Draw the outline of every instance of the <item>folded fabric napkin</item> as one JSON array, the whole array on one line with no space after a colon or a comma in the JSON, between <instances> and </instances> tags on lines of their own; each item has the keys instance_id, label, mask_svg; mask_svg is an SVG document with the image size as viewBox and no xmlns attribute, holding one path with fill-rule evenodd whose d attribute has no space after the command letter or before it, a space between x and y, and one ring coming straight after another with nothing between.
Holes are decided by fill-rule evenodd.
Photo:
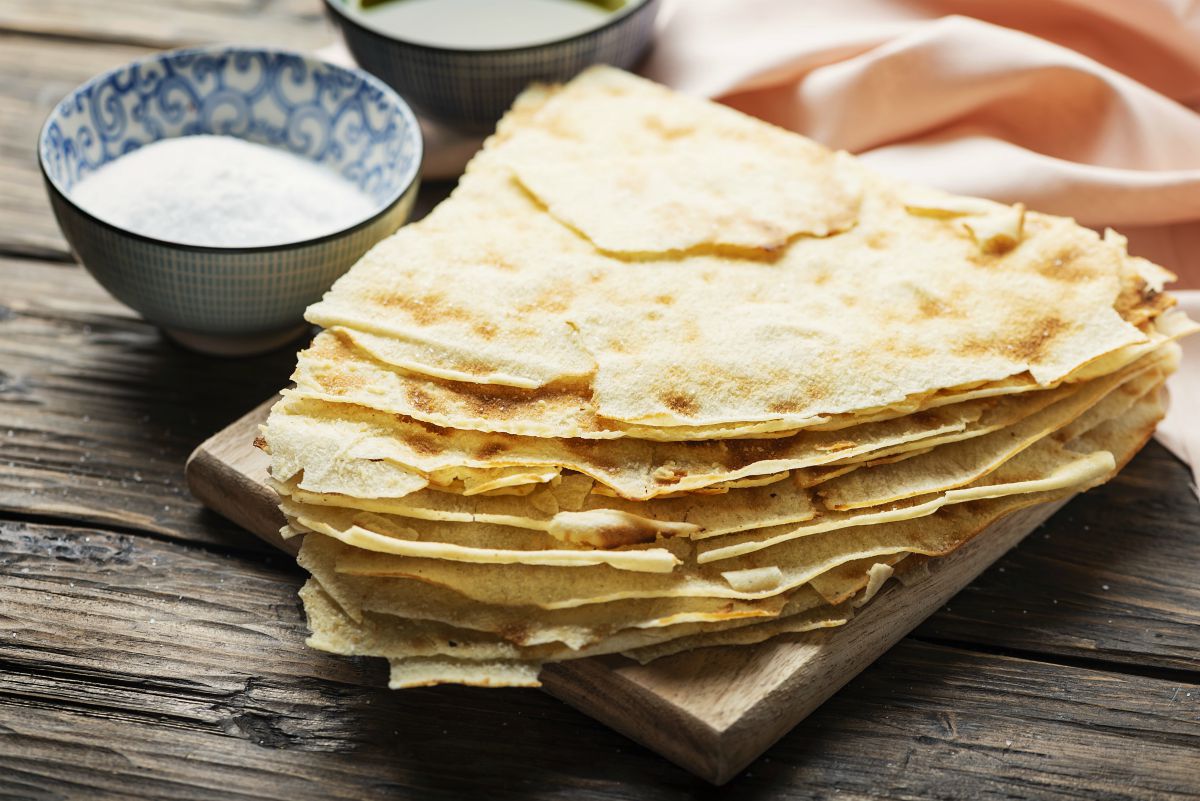
<instances>
[{"instance_id":1,"label":"folded fabric napkin","mask_svg":"<svg viewBox=\"0 0 1200 801\"><path fill-rule=\"evenodd\" d=\"M708 96L834 147L860 154L881 171L961 193L984 196L1074 218L1091 227L1113 226L1131 239L1131 249L1178 272L1183 286L1200 287L1200 116L1186 104L1200 104L1200 5L1167 0L978 0L906 2L899 0L689 0L670 6L645 75L683 91Z\"/></svg>"},{"instance_id":2,"label":"folded fabric napkin","mask_svg":"<svg viewBox=\"0 0 1200 801\"><path fill-rule=\"evenodd\" d=\"M1096 228L1111 226L1130 238L1130 250L1178 272L1182 288L1200 288L1200 113L1200 4L1174 0L666 0L655 47L642 71L646 76L684 92L710 97L836 148L860 154L881 171L962 194L983 196L1073 218ZM1160 430L1160 439L1184 461L1200 466L1200 342L1184 342L1185 363L1172 382L1172 412ZM455 178L480 142L426 123L426 178ZM1200 320L1200 292L1180 294L1192 317ZM329 48L322 55L349 62L349 53Z\"/></svg>"}]
</instances>

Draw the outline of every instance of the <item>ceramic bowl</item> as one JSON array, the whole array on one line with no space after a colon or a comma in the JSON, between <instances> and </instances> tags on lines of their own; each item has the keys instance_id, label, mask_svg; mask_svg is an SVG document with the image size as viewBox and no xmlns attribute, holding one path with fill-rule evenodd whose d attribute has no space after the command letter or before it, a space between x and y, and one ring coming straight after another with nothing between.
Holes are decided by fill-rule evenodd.
<instances>
[{"instance_id":1,"label":"ceramic bowl","mask_svg":"<svg viewBox=\"0 0 1200 801\"><path fill-rule=\"evenodd\" d=\"M378 76L406 97L422 116L464 132L489 133L517 95L532 82L564 82L587 67L601 62L630 70L650 47L660 0L629 0L622 8L601 19L597 26L576 35L527 46L498 49L458 49L432 46L386 34L365 26L350 9L361 0L325 0L327 12L343 33L347 46L360 66Z\"/></svg>"},{"instance_id":2,"label":"ceramic bowl","mask_svg":"<svg viewBox=\"0 0 1200 801\"><path fill-rule=\"evenodd\" d=\"M249 47L213 47L166 52L137 61L91 79L64 98L49 115L39 136L39 161L58 225L78 259L107 290L186 347L229 356L261 352L291 340L303 330L302 312L376 242L394 232L409 217L418 187L423 148L418 125L408 105L390 88L370 75L291 52ZM123 230L84 211L71 200L73 190L96 169L147 143L194 134L228 135L283 149L334 169L374 199L372 215L345 230L305 241L259 247L204 247L164 241Z\"/></svg>"}]
</instances>

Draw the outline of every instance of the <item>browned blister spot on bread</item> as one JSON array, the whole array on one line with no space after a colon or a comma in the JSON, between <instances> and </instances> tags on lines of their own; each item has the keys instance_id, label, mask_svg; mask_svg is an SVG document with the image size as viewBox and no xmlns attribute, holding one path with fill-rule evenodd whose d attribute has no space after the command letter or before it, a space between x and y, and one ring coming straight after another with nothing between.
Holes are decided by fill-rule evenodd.
<instances>
[{"instance_id":1,"label":"browned blister spot on bread","mask_svg":"<svg viewBox=\"0 0 1200 801\"><path fill-rule=\"evenodd\" d=\"M1035 364L1042 360L1050 349L1050 345L1062 334L1069 329L1068 324L1055 316L1051 315L1039 319L1018 337L985 339L981 338L968 338L956 348L956 353L963 356L997 354L1016 359L1026 363Z\"/></svg>"},{"instance_id":2,"label":"browned blister spot on bread","mask_svg":"<svg viewBox=\"0 0 1200 801\"><path fill-rule=\"evenodd\" d=\"M412 450L418 453L429 455L438 454L442 449L436 435L432 436L425 434L419 434L414 432L406 435L405 444ZM397 417L406 423L413 423L407 418Z\"/></svg>"},{"instance_id":3,"label":"browned blister spot on bread","mask_svg":"<svg viewBox=\"0 0 1200 801\"><path fill-rule=\"evenodd\" d=\"M453 391L446 396L453 399L453 405L479 419L509 420L529 417L529 409L549 405L553 408L563 408L567 406L579 407L583 401L574 389L551 386L531 390L495 385L462 384L455 382L432 381L431 387L444 386Z\"/></svg>"},{"instance_id":4,"label":"browned blister spot on bread","mask_svg":"<svg viewBox=\"0 0 1200 801\"><path fill-rule=\"evenodd\" d=\"M668 408L682 416L691 416L696 414L700 407L696 399L682 392L671 392L661 396L660 399Z\"/></svg>"},{"instance_id":5,"label":"browned blister spot on bread","mask_svg":"<svg viewBox=\"0 0 1200 801\"><path fill-rule=\"evenodd\" d=\"M519 266L502 254L494 250L488 250L483 256L481 260L483 264L487 265L506 272L518 272ZM528 224L524 224L520 227L528 228Z\"/></svg>"},{"instance_id":6,"label":"browned blister spot on bread","mask_svg":"<svg viewBox=\"0 0 1200 801\"><path fill-rule=\"evenodd\" d=\"M961 313L950 301L927 292L922 291L917 294L917 311L921 318L962 317Z\"/></svg>"},{"instance_id":7,"label":"browned blister spot on bread","mask_svg":"<svg viewBox=\"0 0 1200 801\"><path fill-rule=\"evenodd\" d=\"M488 340L492 339L499 333L499 329L494 323L487 321L479 322L472 325L472 330L481 337Z\"/></svg>"},{"instance_id":8,"label":"browned blister spot on bread","mask_svg":"<svg viewBox=\"0 0 1200 801\"><path fill-rule=\"evenodd\" d=\"M416 409L421 412L427 414L432 414L437 411L437 407L432 398L422 387L415 385L407 385L405 390L409 403Z\"/></svg>"},{"instance_id":9,"label":"browned blister spot on bread","mask_svg":"<svg viewBox=\"0 0 1200 801\"><path fill-rule=\"evenodd\" d=\"M776 370L774 380L778 382L788 381L792 391L788 397L774 399L767 406L767 411L773 414L787 415L796 413L803 409L810 408L813 403L820 400L828 395L827 379L819 374L809 376L807 381L801 382L786 373ZM747 390L751 386L751 382L746 382Z\"/></svg>"},{"instance_id":10,"label":"browned blister spot on bread","mask_svg":"<svg viewBox=\"0 0 1200 801\"><path fill-rule=\"evenodd\" d=\"M542 291L532 300L517 306L517 311L524 314L536 313L560 314L566 311L570 305L570 296L561 289L552 287Z\"/></svg>"},{"instance_id":11,"label":"browned blister spot on bread","mask_svg":"<svg viewBox=\"0 0 1200 801\"><path fill-rule=\"evenodd\" d=\"M338 372L325 368L319 368L312 371L312 376L320 388L325 392L336 395L343 395L354 392L365 385L365 379L356 372Z\"/></svg>"},{"instance_id":12,"label":"browned blister spot on bread","mask_svg":"<svg viewBox=\"0 0 1200 801\"><path fill-rule=\"evenodd\" d=\"M1040 361L1045 355L1048 347L1056 337L1067 329L1067 324L1055 316L1048 316L1039 322L1028 334L1013 345L1013 349L1018 358L1033 363Z\"/></svg>"},{"instance_id":13,"label":"browned blister spot on bread","mask_svg":"<svg viewBox=\"0 0 1200 801\"><path fill-rule=\"evenodd\" d=\"M500 440L489 440L478 447L475 452L475 456L480 459L485 460L495 457L510 450L510 446L506 443Z\"/></svg>"},{"instance_id":14,"label":"browned blister spot on bread","mask_svg":"<svg viewBox=\"0 0 1200 801\"><path fill-rule=\"evenodd\" d=\"M448 320L465 321L475 318L473 314L460 307L446 302L444 295L434 292L411 295L380 289L369 293L365 299L370 303L394 311L403 311L415 322L421 325L427 325Z\"/></svg>"}]
</instances>

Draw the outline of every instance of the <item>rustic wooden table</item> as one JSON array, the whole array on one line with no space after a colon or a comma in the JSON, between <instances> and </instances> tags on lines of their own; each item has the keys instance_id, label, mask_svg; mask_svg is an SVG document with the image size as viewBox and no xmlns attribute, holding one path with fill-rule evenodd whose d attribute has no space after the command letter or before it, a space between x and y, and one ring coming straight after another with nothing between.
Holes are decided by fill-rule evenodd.
<instances>
[{"instance_id":1,"label":"rustic wooden table","mask_svg":"<svg viewBox=\"0 0 1200 801\"><path fill-rule=\"evenodd\" d=\"M288 351L244 361L220 361L182 351L109 297L70 259L47 206L34 158L35 133L51 104L84 78L157 48L229 40L313 47L330 41L316 0L108 0L0 0L0 799L484 798L665 799L720 793L739 798L1198 798L1200 789L1200 510L1181 464L1152 444L1114 483L1075 501L720 792L541 693L451 688L388 693L382 663L330 657L304 648L304 621L294 594L303 577L289 561L198 505L183 486L183 461L195 445L282 386L294 359Z\"/></svg>"}]
</instances>

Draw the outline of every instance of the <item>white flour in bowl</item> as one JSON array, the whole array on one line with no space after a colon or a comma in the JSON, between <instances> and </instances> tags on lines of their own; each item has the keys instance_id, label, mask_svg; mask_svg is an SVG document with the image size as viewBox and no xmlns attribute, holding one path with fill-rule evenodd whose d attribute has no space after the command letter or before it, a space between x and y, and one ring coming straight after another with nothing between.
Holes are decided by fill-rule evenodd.
<instances>
[{"instance_id":1,"label":"white flour in bowl","mask_svg":"<svg viewBox=\"0 0 1200 801\"><path fill-rule=\"evenodd\" d=\"M376 202L333 170L279 149L227 136L197 135L152 142L105 165L76 185L69 198L91 215L126 230L175 243L216 247L244 247L276 245L311 239L340 231L366 219L377 210Z\"/></svg>"}]
</instances>

